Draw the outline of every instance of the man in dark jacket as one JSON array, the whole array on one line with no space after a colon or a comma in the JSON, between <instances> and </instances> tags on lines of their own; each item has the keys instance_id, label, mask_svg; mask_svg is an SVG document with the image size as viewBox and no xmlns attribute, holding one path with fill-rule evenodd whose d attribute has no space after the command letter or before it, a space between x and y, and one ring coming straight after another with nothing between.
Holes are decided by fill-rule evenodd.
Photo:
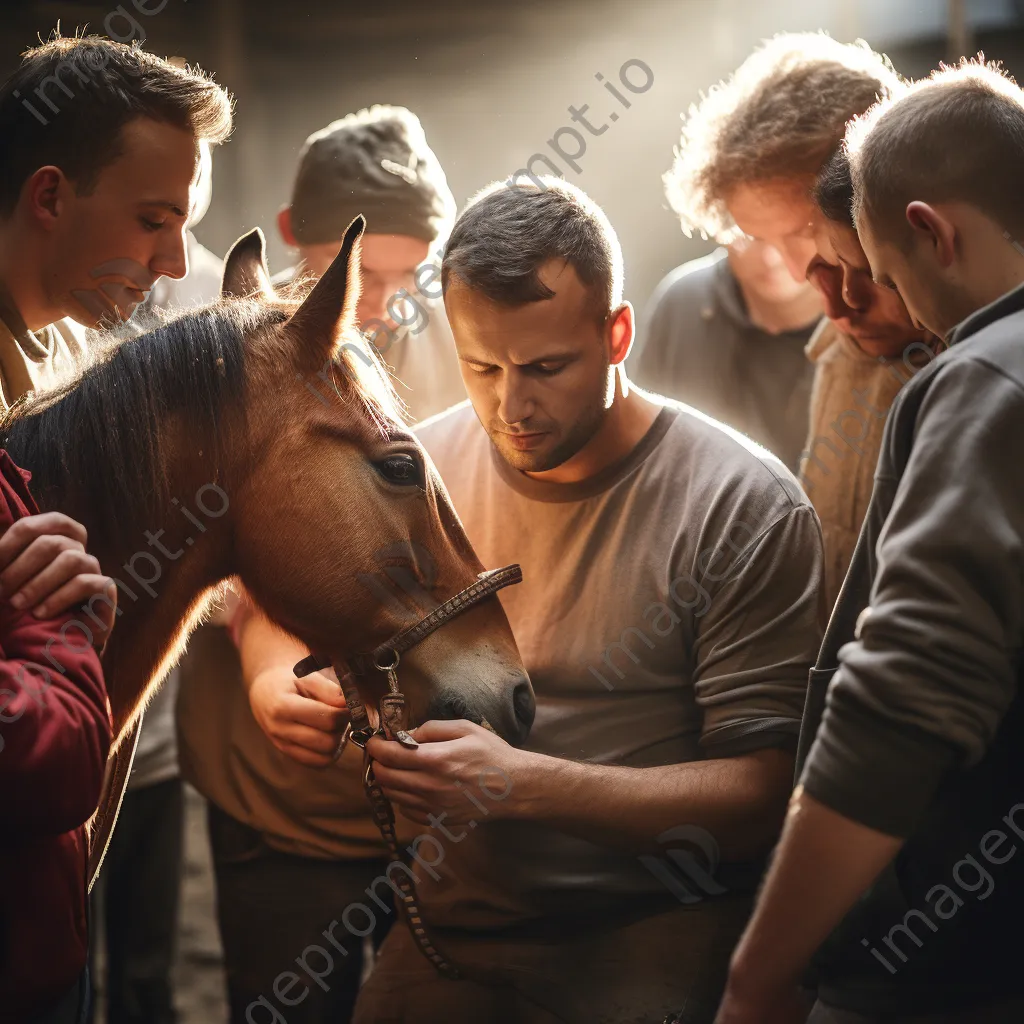
<instances>
[{"instance_id":1,"label":"man in dark jacket","mask_svg":"<svg viewBox=\"0 0 1024 1024\"><path fill-rule=\"evenodd\" d=\"M997 70L974 63L937 73L880 105L848 132L858 232L876 281L898 289L913 319L952 346L906 385L890 413L866 524L812 679L801 745L806 754L782 839L750 925L735 954L720 1024L803 1020L796 993L798 979L813 955L818 999L809 1019L817 1024L912 1020L916 1024L991 1024L1024 1020L1024 977L1020 970L1020 924L1024 908L1024 780L1022 667L1024 650L1024 504L1019 445L1024 432L1024 245L1024 213L1019 184L1024 174L1024 93Z\"/></svg>"}]
</instances>

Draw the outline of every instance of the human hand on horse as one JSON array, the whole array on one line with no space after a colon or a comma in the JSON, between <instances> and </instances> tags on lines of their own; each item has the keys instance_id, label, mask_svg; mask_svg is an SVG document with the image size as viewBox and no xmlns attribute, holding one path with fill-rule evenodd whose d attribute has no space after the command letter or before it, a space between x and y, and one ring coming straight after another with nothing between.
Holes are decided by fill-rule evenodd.
<instances>
[{"instance_id":1,"label":"human hand on horse","mask_svg":"<svg viewBox=\"0 0 1024 1024\"><path fill-rule=\"evenodd\" d=\"M340 745L342 736L349 719L347 707L338 684L319 671L297 680L290 665L274 667L257 675L249 685L250 705L257 722L276 748L304 766L326 768L336 761L341 752Z\"/></svg>"},{"instance_id":2,"label":"human hand on horse","mask_svg":"<svg viewBox=\"0 0 1024 1024\"><path fill-rule=\"evenodd\" d=\"M296 638L282 631L259 612L247 605L236 608L234 625L244 680L254 717L261 728L278 750L300 763L309 767L326 768L336 761L341 751L341 739L349 718L347 706L338 683L323 673L315 672L299 679L294 676L293 666L310 652Z\"/></svg>"},{"instance_id":3,"label":"human hand on horse","mask_svg":"<svg viewBox=\"0 0 1024 1024\"><path fill-rule=\"evenodd\" d=\"M86 551L87 531L82 524L61 513L52 511L19 519L0 538L0 597L7 598L16 609L30 609L37 618L52 618L87 603L94 647L101 652L115 622L117 591L114 581L102 573L98 560Z\"/></svg>"},{"instance_id":4,"label":"human hand on horse","mask_svg":"<svg viewBox=\"0 0 1024 1024\"><path fill-rule=\"evenodd\" d=\"M532 753L512 746L492 732L466 720L427 721L410 733L421 746L411 749L375 736L368 741L366 749L374 761L374 773L386 796L401 808L406 817L421 824L431 824L428 816L443 816L446 822L453 825L476 823L485 815L495 818L510 817L518 813L514 781L523 780L531 768Z\"/></svg>"}]
</instances>

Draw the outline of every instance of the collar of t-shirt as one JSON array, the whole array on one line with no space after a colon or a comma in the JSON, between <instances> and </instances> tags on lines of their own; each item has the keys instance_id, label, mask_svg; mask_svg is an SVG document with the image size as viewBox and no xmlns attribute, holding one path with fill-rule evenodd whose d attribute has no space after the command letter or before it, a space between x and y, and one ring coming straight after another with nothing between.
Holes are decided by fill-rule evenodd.
<instances>
[{"instance_id":1,"label":"collar of t-shirt","mask_svg":"<svg viewBox=\"0 0 1024 1024\"><path fill-rule=\"evenodd\" d=\"M623 457L591 477L575 483L558 483L534 478L510 466L493 445L489 443L492 461L500 478L518 493L532 500L544 502L576 502L588 499L605 492L638 469L658 446L679 414L679 409L665 405L660 411L646 433L631 451Z\"/></svg>"},{"instance_id":2,"label":"collar of t-shirt","mask_svg":"<svg viewBox=\"0 0 1024 1024\"><path fill-rule=\"evenodd\" d=\"M35 362L42 363L51 357L54 344L54 339L51 331L44 329L38 332L33 332L28 329L20 312L5 285L0 280L0 321L10 334L17 342L25 356Z\"/></svg>"}]
</instances>

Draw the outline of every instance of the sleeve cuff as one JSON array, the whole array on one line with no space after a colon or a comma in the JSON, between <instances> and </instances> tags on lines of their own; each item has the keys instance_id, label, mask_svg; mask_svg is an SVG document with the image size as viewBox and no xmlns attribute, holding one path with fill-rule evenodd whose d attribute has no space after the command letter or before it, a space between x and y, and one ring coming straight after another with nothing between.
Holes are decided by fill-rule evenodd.
<instances>
[{"instance_id":1,"label":"sleeve cuff","mask_svg":"<svg viewBox=\"0 0 1024 1024\"><path fill-rule=\"evenodd\" d=\"M739 756L756 750L779 747L796 747L800 729L800 720L782 717L773 717L733 723L708 731L700 738L700 746L706 756L711 758Z\"/></svg>"},{"instance_id":2,"label":"sleeve cuff","mask_svg":"<svg viewBox=\"0 0 1024 1024\"><path fill-rule=\"evenodd\" d=\"M847 703L838 713L831 698L799 781L809 795L843 816L882 833L904 839L915 830L944 776L959 758L955 747L920 730L906 727L872 715Z\"/></svg>"}]
</instances>

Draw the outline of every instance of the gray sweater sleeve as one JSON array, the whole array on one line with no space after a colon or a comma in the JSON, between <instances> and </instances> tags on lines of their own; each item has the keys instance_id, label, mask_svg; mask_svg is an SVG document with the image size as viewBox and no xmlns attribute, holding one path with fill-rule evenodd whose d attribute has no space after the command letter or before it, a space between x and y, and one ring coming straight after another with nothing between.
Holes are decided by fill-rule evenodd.
<instances>
[{"instance_id":1,"label":"gray sweater sleeve","mask_svg":"<svg viewBox=\"0 0 1024 1024\"><path fill-rule=\"evenodd\" d=\"M911 453L877 544L878 568L868 608L861 619L857 640L840 650L840 667L830 685L825 713L800 780L810 795L845 816L884 833L904 837L912 832L946 772L955 766L968 766L982 758L1015 694L1024 609L1024 476L1021 471L1024 430L1024 392L998 370L975 357L953 360L934 375L919 408Z\"/></svg>"}]
</instances>

